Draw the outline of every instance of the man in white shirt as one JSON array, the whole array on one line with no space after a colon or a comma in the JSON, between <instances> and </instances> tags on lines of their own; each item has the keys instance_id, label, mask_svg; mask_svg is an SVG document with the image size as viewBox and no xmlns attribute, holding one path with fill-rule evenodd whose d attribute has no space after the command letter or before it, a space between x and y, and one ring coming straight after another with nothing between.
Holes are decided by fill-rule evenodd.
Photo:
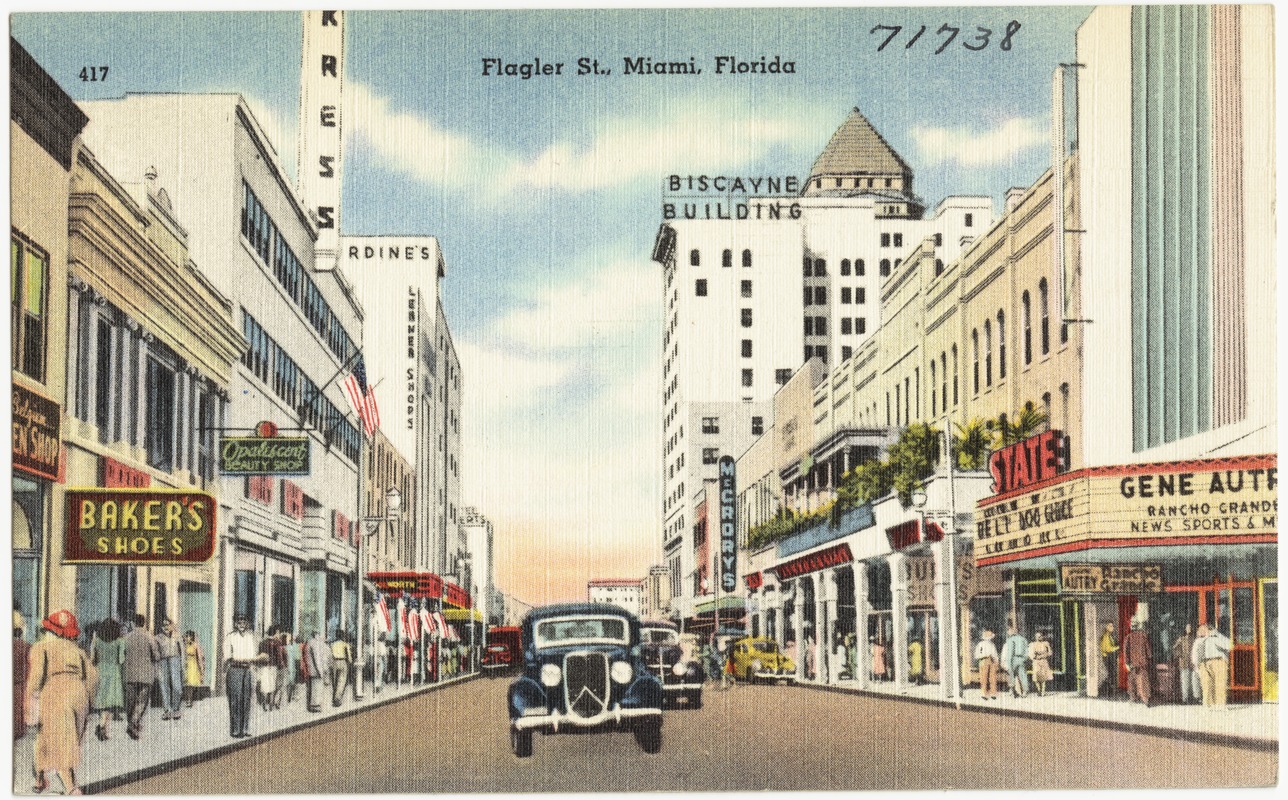
<instances>
[{"instance_id":1,"label":"man in white shirt","mask_svg":"<svg viewBox=\"0 0 1288 800\"><path fill-rule=\"evenodd\" d=\"M1227 659L1231 645L1229 638L1214 627L1205 624L1199 626L1192 652L1192 659L1195 669L1199 675L1203 704L1213 710L1224 708L1227 701L1228 677L1228 664Z\"/></svg>"},{"instance_id":2,"label":"man in white shirt","mask_svg":"<svg viewBox=\"0 0 1288 800\"><path fill-rule=\"evenodd\" d=\"M249 619L244 615L238 614L234 621L234 630L225 638L224 655L226 670L226 689L229 707L230 735L234 738L244 738L249 736L248 728L253 685L252 666L259 661L258 642L254 634L249 631Z\"/></svg>"}]
</instances>

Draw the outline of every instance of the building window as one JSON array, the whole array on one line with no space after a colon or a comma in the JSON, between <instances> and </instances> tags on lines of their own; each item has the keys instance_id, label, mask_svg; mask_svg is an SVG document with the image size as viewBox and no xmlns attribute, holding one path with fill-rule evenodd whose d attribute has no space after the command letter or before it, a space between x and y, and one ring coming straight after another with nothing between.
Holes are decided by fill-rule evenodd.
<instances>
[{"instance_id":1,"label":"building window","mask_svg":"<svg viewBox=\"0 0 1288 800\"><path fill-rule=\"evenodd\" d=\"M856 289L855 300L856 304L864 304L866 301L865 296L866 298L865 288L860 287Z\"/></svg>"},{"instance_id":2,"label":"building window","mask_svg":"<svg viewBox=\"0 0 1288 800\"><path fill-rule=\"evenodd\" d=\"M753 387L753 369L741 369L741 381L743 387Z\"/></svg>"},{"instance_id":3,"label":"building window","mask_svg":"<svg viewBox=\"0 0 1288 800\"><path fill-rule=\"evenodd\" d=\"M809 336L814 335L814 317L810 316L804 316L804 335Z\"/></svg>"},{"instance_id":4,"label":"building window","mask_svg":"<svg viewBox=\"0 0 1288 800\"><path fill-rule=\"evenodd\" d=\"M775 382L779 385L784 385L791 379L792 370L788 368L784 369L777 369L775 372Z\"/></svg>"},{"instance_id":5,"label":"building window","mask_svg":"<svg viewBox=\"0 0 1288 800\"><path fill-rule=\"evenodd\" d=\"M935 261L935 275L938 276L942 274L944 269L944 264L943 260L936 258Z\"/></svg>"},{"instance_id":6,"label":"building window","mask_svg":"<svg viewBox=\"0 0 1288 800\"><path fill-rule=\"evenodd\" d=\"M998 357L998 374L999 380L1005 379L1006 375L1006 351L1005 318L1004 311L999 310L997 317Z\"/></svg>"},{"instance_id":7,"label":"building window","mask_svg":"<svg viewBox=\"0 0 1288 800\"><path fill-rule=\"evenodd\" d=\"M880 247L889 247L891 243L891 237L889 233L880 233Z\"/></svg>"},{"instance_id":8,"label":"building window","mask_svg":"<svg viewBox=\"0 0 1288 800\"><path fill-rule=\"evenodd\" d=\"M708 291L707 288L707 279L697 279L695 282L695 296L707 296Z\"/></svg>"},{"instance_id":9,"label":"building window","mask_svg":"<svg viewBox=\"0 0 1288 800\"><path fill-rule=\"evenodd\" d=\"M702 417L702 433L707 434L719 434L719 417Z\"/></svg>"},{"instance_id":10,"label":"building window","mask_svg":"<svg viewBox=\"0 0 1288 800\"><path fill-rule=\"evenodd\" d=\"M815 263L814 275L817 277L824 277L827 275L826 268L826 260L821 258L816 260Z\"/></svg>"},{"instance_id":11,"label":"building window","mask_svg":"<svg viewBox=\"0 0 1288 800\"><path fill-rule=\"evenodd\" d=\"M825 286L817 286L815 289L815 296L814 301L815 305L825 305L827 302L827 291Z\"/></svg>"},{"instance_id":12,"label":"building window","mask_svg":"<svg viewBox=\"0 0 1288 800\"><path fill-rule=\"evenodd\" d=\"M842 259L840 266L840 274L843 276L849 276L851 273L851 263L849 259Z\"/></svg>"},{"instance_id":13,"label":"building window","mask_svg":"<svg viewBox=\"0 0 1288 800\"><path fill-rule=\"evenodd\" d=\"M49 259L47 254L24 240L14 237L11 242L11 354L13 369L40 382L44 382L46 367L46 335L48 311Z\"/></svg>"},{"instance_id":14,"label":"building window","mask_svg":"<svg viewBox=\"0 0 1288 800\"><path fill-rule=\"evenodd\" d=\"M827 317L819 316L815 318L815 335L822 336L827 335Z\"/></svg>"},{"instance_id":15,"label":"building window","mask_svg":"<svg viewBox=\"0 0 1288 800\"><path fill-rule=\"evenodd\" d=\"M934 234L933 240L936 247L942 246L942 235L941 231Z\"/></svg>"},{"instance_id":16,"label":"building window","mask_svg":"<svg viewBox=\"0 0 1288 800\"><path fill-rule=\"evenodd\" d=\"M1024 365L1031 364L1032 354L1031 305L1031 300L1029 292L1027 290L1022 293L1021 304L1023 347L1023 355Z\"/></svg>"},{"instance_id":17,"label":"building window","mask_svg":"<svg viewBox=\"0 0 1288 800\"><path fill-rule=\"evenodd\" d=\"M842 361L847 360L851 357L853 352L853 348L849 346L842 346L841 350L842 352Z\"/></svg>"},{"instance_id":18,"label":"building window","mask_svg":"<svg viewBox=\"0 0 1288 800\"><path fill-rule=\"evenodd\" d=\"M827 362L827 346L818 346L815 350L815 355L822 361Z\"/></svg>"},{"instance_id":19,"label":"building window","mask_svg":"<svg viewBox=\"0 0 1288 800\"><path fill-rule=\"evenodd\" d=\"M155 359L149 357L146 369L147 423L145 445L150 466L165 471L171 471L173 467L173 439L175 431L175 376L172 370Z\"/></svg>"},{"instance_id":20,"label":"building window","mask_svg":"<svg viewBox=\"0 0 1288 800\"><path fill-rule=\"evenodd\" d=\"M752 280L741 280L740 285L741 297L748 298L752 297Z\"/></svg>"},{"instance_id":21,"label":"building window","mask_svg":"<svg viewBox=\"0 0 1288 800\"><path fill-rule=\"evenodd\" d=\"M751 419L751 433L756 436L763 435L764 429L763 420L763 416L753 416Z\"/></svg>"},{"instance_id":22,"label":"building window","mask_svg":"<svg viewBox=\"0 0 1288 800\"><path fill-rule=\"evenodd\" d=\"M964 216L964 227L973 227L973 213L966 213Z\"/></svg>"},{"instance_id":23,"label":"building window","mask_svg":"<svg viewBox=\"0 0 1288 800\"><path fill-rule=\"evenodd\" d=\"M903 247L903 238L901 233L894 233L893 236L893 243L895 247Z\"/></svg>"},{"instance_id":24,"label":"building window","mask_svg":"<svg viewBox=\"0 0 1288 800\"><path fill-rule=\"evenodd\" d=\"M865 276L865 263L863 259L857 259L855 262L855 274L858 276Z\"/></svg>"},{"instance_id":25,"label":"building window","mask_svg":"<svg viewBox=\"0 0 1288 800\"><path fill-rule=\"evenodd\" d=\"M741 261L742 267L747 268L752 267L752 252L748 249L744 249L741 254Z\"/></svg>"},{"instance_id":26,"label":"building window","mask_svg":"<svg viewBox=\"0 0 1288 800\"><path fill-rule=\"evenodd\" d=\"M706 465L718 463L719 458L719 448L703 448L703 464Z\"/></svg>"},{"instance_id":27,"label":"building window","mask_svg":"<svg viewBox=\"0 0 1288 800\"><path fill-rule=\"evenodd\" d=\"M978 329L974 329L971 334L971 338L973 347L973 393L978 395L980 388L979 338Z\"/></svg>"},{"instance_id":28,"label":"building window","mask_svg":"<svg viewBox=\"0 0 1288 800\"><path fill-rule=\"evenodd\" d=\"M931 393L930 391L932 405L931 412L932 417L937 416L937 392L934 390L937 382L937 365L933 358L930 360L930 379Z\"/></svg>"},{"instance_id":29,"label":"building window","mask_svg":"<svg viewBox=\"0 0 1288 800\"><path fill-rule=\"evenodd\" d=\"M753 323L752 313L752 309L748 308L743 308L741 311L741 327L751 327Z\"/></svg>"},{"instance_id":30,"label":"building window","mask_svg":"<svg viewBox=\"0 0 1288 800\"><path fill-rule=\"evenodd\" d=\"M813 301L813 294L812 287L807 286L803 288L803 304L806 306L812 305Z\"/></svg>"},{"instance_id":31,"label":"building window","mask_svg":"<svg viewBox=\"0 0 1288 800\"><path fill-rule=\"evenodd\" d=\"M1039 282L1040 326L1041 354L1045 356L1049 353L1050 345L1048 282L1044 277Z\"/></svg>"},{"instance_id":32,"label":"building window","mask_svg":"<svg viewBox=\"0 0 1288 800\"><path fill-rule=\"evenodd\" d=\"M803 260L803 275L807 277L812 276L812 259L806 255Z\"/></svg>"},{"instance_id":33,"label":"building window","mask_svg":"<svg viewBox=\"0 0 1288 800\"><path fill-rule=\"evenodd\" d=\"M112 326L106 319L98 318L96 332L96 356L94 389L95 393L94 421L98 430L100 442L105 443L111 441L108 428L112 406L112 391L117 382L113 380L113 371Z\"/></svg>"},{"instance_id":34,"label":"building window","mask_svg":"<svg viewBox=\"0 0 1288 800\"><path fill-rule=\"evenodd\" d=\"M986 320L983 327L984 333L984 360L985 366L984 370L986 386L992 386L992 328L990 320Z\"/></svg>"},{"instance_id":35,"label":"building window","mask_svg":"<svg viewBox=\"0 0 1288 800\"><path fill-rule=\"evenodd\" d=\"M752 340L744 339L741 342L741 357L748 358L752 357Z\"/></svg>"},{"instance_id":36,"label":"building window","mask_svg":"<svg viewBox=\"0 0 1288 800\"><path fill-rule=\"evenodd\" d=\"M940 362L940 370L942 383L941 390L941 403L945 414L948 409L948 382L947 359L946 352L941 351Z\"/></svg>"},{"instance_id":37,"label":"building window","mask_svg":"<svg viewBox=\"0 0 1288 800\"><path fill-rule=\"evenodd\" d=\"M693 249L690 253L690 262L691 266L700 266L700 254L698 249Z\"/></svg>"},{"instance_id":38,"label":"building window","mask_svg":"<svg viewBox=\"0 0 1288 800\"><path fill-rule=\"evenodd\" d=\"M722 267L732 267L732 251L726 248L722 253L721 259Z\"/></svg>"},{"instance_id":39,"label":"building window","mask_svg":"<svg viewBox=\"0 0 1288 800\"><path fill-rule=\"evenodd\" d=\"M852 290L848 287L842 287L840 291L840 302L843 304L850 304L852 299Z\"/></svg>"},{"instance_id":40,"label":"building window","mask_svg":"<svg viewBox=\"0 0 1288 800\"><path fill-rule=\"evenodd\" d=\"M858 334L864 334L866 331L866 322L865 318L859 317L861 318L855 318L855 332Z\"/></svg>"},{"instance_id":41,"label":"building window","mask_svg":"<svg viewBox=\"0 0 1288 800\"><path fill-rule=\"evenodd\" d=\"M880 277L889 277L891 270L891 263L889 259L882 259L880 262Z\"/></svg>"},{"instance_id":42,"label":"building window","mask_svg":"<svg viewBox=\"0 0 1288 800\"><path fill-rule=\"evenodd\" d=\"M847 335L852 333L852 322L850 318L846 317L842 317L840 321L841 323L841 335Z\"/></svg>"},{"instance_id":43,"label":"building window","mask_svg":"<svg viewBox=\"0 0 1288 800\"><path fill-rule=\"evenodd\" d=\"M811 345L804 345L804 360L807 361L814 357L814 347Z\"/></svg>"},{"instance_id":44,"label":"building window","mask_svg":"<svg viewBox=\"0 0 1288 800\"><path fill-rule=\"evenodd\" d=\"M952 344L952 398L953 406L956 407L959 403L959 361L957 344Z\"/></svg>"}]
</instances>

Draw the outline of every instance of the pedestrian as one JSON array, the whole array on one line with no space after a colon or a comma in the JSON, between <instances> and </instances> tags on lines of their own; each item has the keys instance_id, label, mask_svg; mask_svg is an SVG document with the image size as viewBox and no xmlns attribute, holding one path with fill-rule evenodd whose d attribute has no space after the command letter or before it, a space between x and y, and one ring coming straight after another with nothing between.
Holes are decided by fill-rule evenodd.
<instances>
[{"instance_id":1,"label":"pedestrian","mask_svg":"<svg viewBox=\"0 0 1288 800\"><path fill-rule=\"evenodd\" d=\"M919 639L913 639L908 646L908 656L909 680L916 685L921 685L925 684L924 646Z\"/></svg>"},{"instance_id":2,"label":"pedestrian","mask_svg":"<svg viewBox=\"0 0 1288 800\"><path fill-rule=\"evenodd\" d=\"M1002 668L1007 672L1009 686L1014 697L1026 697L1030 689L1026 668L1028 656L1028 641L1019 631L1017 626L1009 624L1007 632L1008 636L1004 643L1000 659Z\"/></svg>"},{"instance_id":3,"label":"pedestrian","mask_svg":"<svg viewBox=\"0 0 1288 800\"><path fill-rule=\"evenodd\" d=\"M1179 685L1178 692L1181 704L1187 704L1199 700L1200 694L1198 675L1192 664L1191 657L1195 639L1192 625L1187 623L1184 634L1173 643L1171 650L1172 663L1177 671L1177 678Z\"/></svg>"},{"instance_id":4,"label":"pedestrian","mask_svg":"<svg viewBox=\"0 0 1288 800\"><path fill-rule=\"evenodd\" d=\"M41 622L48 634L30 648L26 692L29 725L39 723L40 727L35 740L33 765L35 773L34 792L39 793L48 788L48 773L57 772L66 794L81 794L73 772L81 763L84 734L88 725L90 698L97 692L98 672L86 654L76 643L80 633L75 616L68 610L58 610Z\"/></svg>"},{"instance_id":5,"label":"pedestrian","mask_svg":"<svg viewBox=\"0 0 1288 800\"><path fill-rule=\"evenodd\" d=\"M1099 651L1102 661L1104 673L1101 683L1103 696L1111 697L1118 693L1118 655L1119 647L1113 623L1105 623L1099 642Z\"/></svg>"},{"instance_id":6,"label":"pedestrian","mask_svg":"<svg viewBox=\"0 0 1288 800\"><path fill-rule=\"evenodd\" d=\"M804 644L805 650L805 666L807 679L813 680L816 675L816 644L812 634L807 633Z\"/></svg>"},{"instance_id":7,"label":"pedestrian","mask_svg":"<svg viewBox=\"0 0 1288 800\"><path fill-rule=\"evenodd\" d=\"M333 707L338 707L345 691L348 687L352 672L353 658L353 653L344 631L337 631L335 638L331 646L332 666L331 664L332 702Z\"/></svg>"},{"instance_id":8,"label":"pedestrian","mask_svg":"<svg viewBox=\"0 0 1288 800\"><path fill-rule=\"evenodd\" d=\"M979 671L982 696L985 700L996 699L998 695L997 685L998 681L999 655L993 641L995 634L991 629L986 628L982 631L980 640L974 649L973 657Z\"/></svg>"},{"instance_id":9,"label":"pedestrian","mask_svg":"<svg viewBox=\"0 0 1288 800\"><path fill-rule=\"evenodd\" d=\"M315 631L311 639L305 644L303 658L307 664L308 676L308 682L306 688L306 695L307 707L310 712L321 712L321 698L324 685L329 682L331 651L320 631Z\"/></svg>"},{"instance_id":10,"label":"pedestrian","mask_svg":"<svg viewBox=\"0 0 1288 800\"><path fill-rule=\"evenodd\" d=\"M99 673L99 684L91 706L101 714L95 730L96 736L101 742L109 739L109 722L125 708L122 668L125 658L125 648L119 622L109 617L100 624L91 644L90 657Z\"/></svg>"},{"instance_id":11,"label":"pedestrian","mask_svg":"<svg viewBox=\"0 0 1288 800\"><path fill-rule=\"evenodd\" d=\"M1044 631L1039 629L1035 633L1034 641L1028 647L1028 657L1032 664L1034 682L1037 686L1040 695L1045 695L1045 685L1055 678L1050 663L1053 653L1051 644L1046 638Z\"/></svg>"},{"instance_id":12,"label":"pedestrian","mask_svg":"<svg viewBox=\"0 0 1288 800\"><path fill-rule=\"evenodd\" d=\"M13 613L14 636L13 641L13 717L15 742L25 736L27 729L25 709L27 670L30 650L30 645L24 640L25 622L20 612L16 610Z\"/></svg>"},{"instance_id":13,"label":"pedestrian","mask_svg":"<svg viewBox=\"0 0 1288 800\"><path fill-rule=\"evenodd\" d=\"M277 654L277 647L279 643L277 626L273 625L268 630L263 640L259 643L258 652L258 665L256 669L256 698L262 710L266 712L273 708L274 697L277 691L279 674Z\"/></svg>"},{"instance_id":14,"label":"pedestrian","mask_svg":"<svg viewBox=\"0 0 1288 800\"><path fill-rule=\"evenodd\" d=\"M834 650L831 658L829 664L831 674L829 683L836 684L847 676L846 638L837 636L834 640L835 644Z\"/></svg>"},{"instance_id":15,"label":"pedestrian","mask_svg":"<svg viewBox=\"0 0 1288 800\"><path fill-rule=\"evenodd\" d=\"M302 640L298 637L293 637L287 632L283 632L285 645L283 649L287 665L283 679L285 686L285 701L288 705L293 702L296 686L300 679Z\"/></svg>"},{"instance_id":16,"label":"pedestrian","mask_svg":"<svg viewBox=\"0 0 1288 800\"><path fill-rule=\"evenodd\" d=\"M156 638L147 632L146 619L142 614L136 614L133 628L124 638L125 657L122 673L125 684L124 700L127 714L127 734L133 739L138 740L142 734L143 721L149 705L151 688L156 678L156 665L160 657Z\"/></svg>"},{"instance_id":17,"label":"pedestrian","mask_svg":"<svg viewBox=\"0 0 1288 800\"><path fill-rule=\"evenodd\" d=\"M234 617L234 630L225 637L224 648L224 661L226 672L226 689L229 711L230 737L235 738L249 737L249 721L254 680L252 670L261 660L256 636L249 630L249 617L239 613Z\"/></svg>"},{"instance_id":18,"label":"pedestrian","mask_svg":"<svg viewBox=\"0 0 1288 800\"><path fill-rule=\"evenodd\" d=\"M888 672L886 655L887 649L885 644L882 638L876 638L872 640L872 672L875 681L886 681Z\"/></svg>"},{"instance_id":19,"label":"pedestrian","mask_svg":"<svg viewBox=\"0 0 1288 800\"><path fill-rule=\"evenodd\" d=\"M162 720L180 719L183 684L183 648L180 636L173 620L166 618L162 623L156 638L160 657L158 664L158 680L164 713L163 711Z\"/></svg>"},{"instance_id":20,"label":"pedestrian","mask_svg":"<svg viewBox=\"0 0 1288 800\"><path fill-rule=\"evenodd\" d=\"M1231 646L1229 638L1214 627L1205 624L1200 626L1194 648L1194 663L1199 674L1203 704L1210 710L1223 710L1227 702L1228 676L1228 664L1227 659Z\"/></svg>"},{"instance_id":21,"label":"pedestrian","mask_svg":"<svg viewBox=\"0 0 1288 800\"><path fill-rule=\"evenodd\" d=\"M205 671L206 667L204 654L194 630L187 630L184 635L184 697L187 707L192 708L198 688L205 685Z\"/></svg>"},{"instance_id":22,"label":"pedestrian","mask_svg":"<svg viewBox=\"0 0 1288 800\"><path fill-rule=\"evenodd\" d=\"M274 710L281 709L282 699L286 692L288 683L294 679L294 670L288 660L287 647L291 638L289 632L279 629L277 634L273 639L274 646L272 656L276 674L276 688L271 697L271 706Z\"/></svg>"},{"instance_id":23,"label":"pedestrian","mask_svg":"<svg viewBox=\"0 0 1288 800\"><path fill-rule=\"evenodd\" d=\"M1154 664L1152 647L1141 620L1132 620L1130 633L1124 638L1122 646L1124 659L1129 670L1128 683L1128 695L1130 700L1140 702L1148 706L1152 705L1152 690L1151 681Z\"/></svg>"}]
</instances>

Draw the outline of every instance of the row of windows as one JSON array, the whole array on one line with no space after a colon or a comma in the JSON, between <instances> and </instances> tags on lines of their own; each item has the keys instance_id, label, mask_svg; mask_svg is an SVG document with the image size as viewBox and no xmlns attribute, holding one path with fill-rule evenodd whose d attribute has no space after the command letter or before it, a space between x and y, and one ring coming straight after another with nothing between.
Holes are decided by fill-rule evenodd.
<instances>
[{"instance_id":1,"label":"row of windows","mask_svg":"<svg viewBox=\"0 0 1288 800\"><path fill-rule=\"evenodd\" d=\"M903 247L903 238L902 233L892 233L880 233L880 247L891 247L889 246L899 247Z\"/></svg>"},{"instance_id":2,"label":"row of windows","mask_svg":"<svg viewBox=\"0 0 1288 800\"><path fill-rule=\"evenodd\" d=\"M358 430L325 395L321 394L315 382L310 379L250 314L243 311L243 333L250 345L242 357L243 364L248 368L281 399L298 412L302 424L307 424L320 431L327 442L336 441L341 453L357 464L361 439Z\"/></svg>"},{"instance_id":3,"label":"row of windows","mask_svg":"<svg viewBox=\"0 0 1288 800\"><path fill-rule=\"evenodd\" d=\"M848 317L840 318L841 335L858 334L864 334L866 331L866 319L862 317L857 317L852 319Z\"/></svg>"},{"instance_id":4,"label":"row of windows","mask_svg":"<svg viewBox=\"0 0 1288 800\"><path fill-rule=\"evenodd\" d=\"M814 357L816 357L825 362L827 361L827 346L818 346L804 345L804 357L806 361Z\"/></svg>"},{"instance_id":5,"label":"row of windows","mask_svg":"<svg viewBox=\"0 0 1288 800\"><path fill-rule=\"evenodd\" d=\"M827 302L827 289L823 286L807 286L803 288L803 304L807 306L812 305L825 305Z\"/></svg>"},{"instance_id":6,"label":"row of windows","mask_svg":"<svg viewBox=\"0 0 1288 800\"><path fill-rule=\"evenodd\" d=\"M721 263L722 267L733 267L733 251L729 249L723 249L721 257ZM741 251L741 266L747 268L752 267L752 253L748 248ZM701 257L700 250L695 248L690 251L690 266L701 266Z\"/></svg>"},{"instance_id":7,"label":"row of windows","mask_svg":"<svg viewBox=\"0 0 1288 800\"><path fill-rule=\"evenodd\" d=\"M706 279L695 279L695 296L703 297L708 296L708 283ZM753 285L751 280L740 280L740 296L743 298L751 298L753 295Z\"/></svg>"},{"instance_id":8,"label":"row of windows","mask_svg":"<svg viewBox=\"0 0 1288 800\"><path fill-rule=\"evenodd\" d=\"M866 301L866 293L865 288L859 287L852 289L849 287L841 287L841 304L851 304L852 302L856 304L864 304Z\"/></svg>"},{"instance_id":9,"label":"row of windows","mask_svg":"<svg viewBox=\"0 0 1288 800\"><path fill-rule=\"evenodd\" d=\"M822 316L812 317L807 315L804 319L804 333L807 337L811 335L822 336L827 335L827 318Z\"/></svg>"},{"instance_id":10,"label":"row of windows","mask_svg":"<svg viewBox=\"0 0 1288 800\"><path fill-rule=\"evenodd\" d=\"M332 352L343 362L348 362L356 352L356 347L310 275L293 252L273 221L248 185L244 183L244 204L241 219L241 233L264 262L272 269L274 276L298 306Z\"/></svg>"}]
</instances>

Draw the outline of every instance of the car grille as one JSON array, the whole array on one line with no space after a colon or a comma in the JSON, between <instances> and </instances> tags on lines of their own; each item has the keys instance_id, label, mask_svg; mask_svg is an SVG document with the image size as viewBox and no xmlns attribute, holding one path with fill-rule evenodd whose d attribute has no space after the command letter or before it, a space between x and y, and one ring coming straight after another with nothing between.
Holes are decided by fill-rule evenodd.
<instances>
[{"instance_id":1,"label":"car grille","mask_svg":"<svg viewBox=\"0 0 1288 800\"><path fill-rule=\"evenodd\" d=\"M572 653L565 657L564 668L567 709L570 714L585 717L593 717L605 711L609 700L609 666L606 654L600 653Z\"/></svg>"}]
</instances>

